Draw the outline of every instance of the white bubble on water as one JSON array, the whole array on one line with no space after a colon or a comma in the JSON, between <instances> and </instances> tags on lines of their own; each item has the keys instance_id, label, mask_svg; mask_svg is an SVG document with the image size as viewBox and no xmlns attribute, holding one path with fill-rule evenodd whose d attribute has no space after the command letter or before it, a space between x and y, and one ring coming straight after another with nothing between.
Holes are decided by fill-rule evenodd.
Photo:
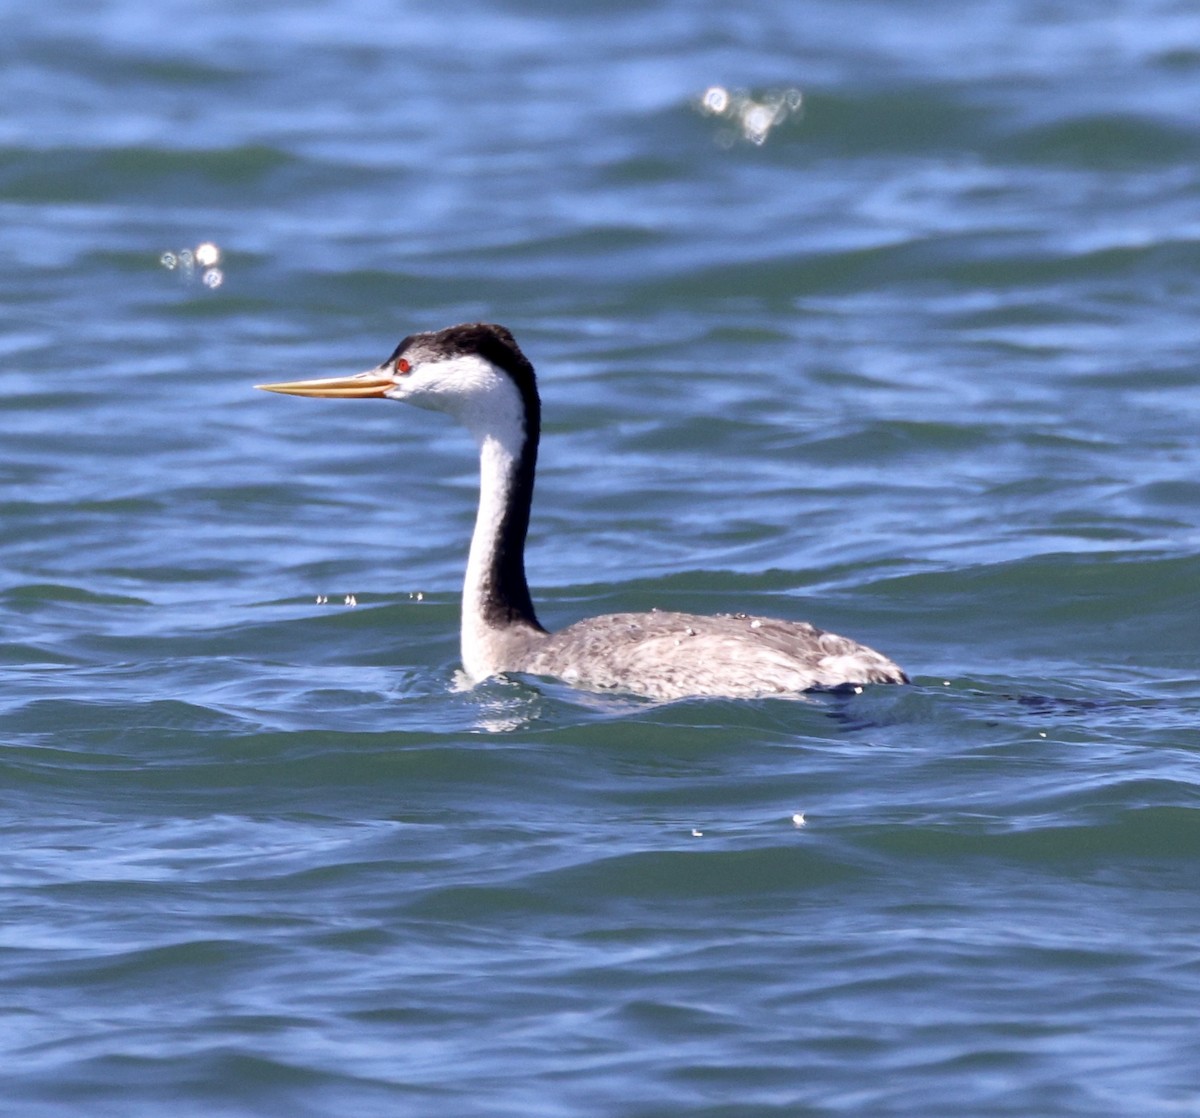
<instances>
[{"instance_id":1,"label":"white bubble on water","mask_svg":"<svg viewBox=\"0 0 1200 1118\"><path fill-rule=\"evenodd\" d=\"M741 115L741 128L744 138L757 145L763 144L766 140L769 133L776 123L776 110L767 104L751 103L743 108Z\"/></svg>"},{"instance_id":2,"label":"white bubble on water","mask_svg":"<svg viewBox=\"0 0 1200 1118\"><path fill-rule=\"evenodd\" d=\"M204 242L195 248L194 252L196 263L203 267L211 267L219 263L221 258L221 252L218 246L211 242Z\"/></svg>"},{"instance_id":3,"label":"white bubble on water","mask_svg":"<svg viewBox=\"0 0 1200 1118\"><path fill-rule=\"evenodd\" d=\"M720 115L726 112L730 99L729 91L722 86L713 86L706 90L701 99L701 104L704 111L714 115Z\"/></svg>"}]
</instances>

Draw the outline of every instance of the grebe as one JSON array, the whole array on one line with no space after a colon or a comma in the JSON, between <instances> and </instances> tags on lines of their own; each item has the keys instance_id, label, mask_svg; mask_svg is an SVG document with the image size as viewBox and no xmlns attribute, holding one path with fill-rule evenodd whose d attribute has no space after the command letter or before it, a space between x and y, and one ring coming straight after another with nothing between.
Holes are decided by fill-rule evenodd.
<instances>
[{"instance_id":1,"label":"grebe","mask_svg":"<svg viewBox=\"0 0 1200 1118\"><path fill-rule=\"evenodd\" d=\"M461 652L465 672L474 682L506 672L551 676L585 689L618 691L663 700L700 696L751 697L909 681L900 667L874 650L808 624L742 614L705 616L665 611L615 614L584 619L558 632L548 632L538 621L527 584L524 561L540 432L540 401L533 368L506 327L477 323L409 335L379 367L355 376L258 385L260 389L292 395L331 398L385 398L448 413L466 426L477 440L480 454L480 498L467 564L462 601Z\"/></svg>"}]
</instances>

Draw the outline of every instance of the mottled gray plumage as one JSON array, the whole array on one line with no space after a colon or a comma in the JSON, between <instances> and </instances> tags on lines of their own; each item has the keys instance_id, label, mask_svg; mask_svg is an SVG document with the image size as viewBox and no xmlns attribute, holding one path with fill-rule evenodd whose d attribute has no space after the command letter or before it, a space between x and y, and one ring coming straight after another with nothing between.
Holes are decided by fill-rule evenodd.
<instances>
[{"instance_id":1,"label":"mottled gray plumage","mask_svg":"<svg viewBox=\"0 0 1200 1118\"><path fill-rule=\"evenodd\" d=\"M664 701L702 695L744 698L844 687L855 684L908 682L903 670L879 653L846 638L820 630L808 623L739 614L700 615L663 611L595 616L535 640L513 669L532 674L554 676L581 687L635 693Z\"/></svg>"}]
</instances>

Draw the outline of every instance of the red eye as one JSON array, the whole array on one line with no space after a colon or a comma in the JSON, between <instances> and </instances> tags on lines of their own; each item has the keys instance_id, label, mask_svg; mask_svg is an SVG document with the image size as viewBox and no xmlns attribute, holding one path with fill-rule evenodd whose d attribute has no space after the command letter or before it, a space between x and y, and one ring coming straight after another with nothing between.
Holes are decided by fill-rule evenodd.
<instances>
[{"instance_id":1,"label":"red eye","mask_svg":"<svg viewBox=\"0 0 1200 1118\"><path fill-rule=\"evenodd\" d=\"M402 374L408 374L411 370L411 366L408 360L400 357L395 364L395 372Z\"/></svg>"}]
</instances>

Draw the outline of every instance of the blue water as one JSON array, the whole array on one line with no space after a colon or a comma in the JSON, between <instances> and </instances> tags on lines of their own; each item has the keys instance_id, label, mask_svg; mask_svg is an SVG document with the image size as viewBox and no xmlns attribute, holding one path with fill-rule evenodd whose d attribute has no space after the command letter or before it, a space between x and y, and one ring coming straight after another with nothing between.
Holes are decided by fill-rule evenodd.
<instances>
[{"instance_id":1,"label":"blue water","mask_svg":"<svg viewBox=\"0 0 1200 1118\"><path fill-rule=\"evenodd\" d=\"M0 1113L27 1116L461 1115L620 1116L1200 1114L1200 338L1200 8L1184 1L644 3L255 4L54 2L0 9ZM445 418L388 404L294 400L254 392L255 382L353 373L383 360L403 334L476 318L506 323L540 370L546 422L528 565L544 622L651 606L802 617L875 646L906 666L915 685L794 701L645 703L522 678L465 689L458 678L457 598L477 483L471 441ZM202 244L219 246L217 265L185 261Z\"/></svg>"}]
</instances>

